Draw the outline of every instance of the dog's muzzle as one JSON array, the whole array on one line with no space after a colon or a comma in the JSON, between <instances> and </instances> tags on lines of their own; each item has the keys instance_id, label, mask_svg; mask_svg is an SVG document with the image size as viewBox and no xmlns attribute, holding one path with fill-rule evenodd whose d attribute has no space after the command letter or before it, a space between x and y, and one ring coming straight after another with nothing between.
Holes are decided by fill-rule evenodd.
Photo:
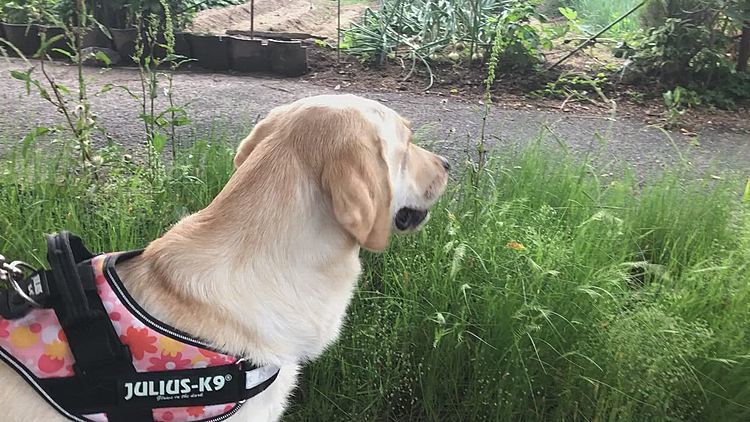
<instances>
[{"instance_id":1,"label":"dog's muzzle","mask_svg":"<svg viewBox=\"0 0 750 422\"><path fill-rule=\"evenodd\" d=\"M406 231L417 228L427 217L428 211L426 210L419 210L407 207L399 209L395 217L394 222L397 229L401 231Z\"/></svg>"}]
</instances>

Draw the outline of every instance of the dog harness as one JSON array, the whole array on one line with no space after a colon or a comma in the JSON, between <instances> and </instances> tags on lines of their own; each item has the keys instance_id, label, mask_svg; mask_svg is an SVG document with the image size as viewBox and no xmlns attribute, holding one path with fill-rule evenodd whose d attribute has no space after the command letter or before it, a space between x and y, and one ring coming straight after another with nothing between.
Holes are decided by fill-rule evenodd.
<instances>
[{"instance_id":1,"label":"dog harness","mask_svg":"<svg viewBox=\"0 0 750 422\"><path fill-rule=\"evenodd\" d=\"M221 421L236 413L246 400L265 390L277 377L279 368L274 366L256 366L244 359L220 351L152 317L133 300L115 272L115 264L136 256L142 251L93 255L83 245L79 238L66 232L47 237L48 259L52 269L35 271L21 282L13 281L15 290L0 288L0 357L32 386L47 402L68 419L75 421L135 422L140 421Z\"/></svg>"}]
</instances>

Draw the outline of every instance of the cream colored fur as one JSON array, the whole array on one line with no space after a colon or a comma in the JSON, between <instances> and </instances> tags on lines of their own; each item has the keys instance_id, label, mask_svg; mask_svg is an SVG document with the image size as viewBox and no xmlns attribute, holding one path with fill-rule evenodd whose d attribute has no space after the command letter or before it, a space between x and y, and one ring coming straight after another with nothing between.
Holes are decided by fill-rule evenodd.
<instances>
[{"instance_id":1,"label":"cream colored fur","mask_svg":"<svg viewBox=\"0 0 750 422\"><path fill-rule=\"evenodd\" d=\"M118 266L120 277L137 301L154 316L184 331L207 340L225 351L250 358L256 365L273 364L282 367L279 378L265 391L248 401L230 421L274 421L280 418L295 385L300 365L318 356L336 339L360 271L359 246L378 252L386 248L396 212L403 207L428 209L443 192L447 180L444 159L411 144L408 122L382 104L351 95L310 97L273 110L240 145L235 160L236 172L216 199L204 209L180 221L160 238L150 243L142 255ZM7 422L54 421L63 419L14 372L0 364L0 419Z\"/></svg>"}]
</instances>

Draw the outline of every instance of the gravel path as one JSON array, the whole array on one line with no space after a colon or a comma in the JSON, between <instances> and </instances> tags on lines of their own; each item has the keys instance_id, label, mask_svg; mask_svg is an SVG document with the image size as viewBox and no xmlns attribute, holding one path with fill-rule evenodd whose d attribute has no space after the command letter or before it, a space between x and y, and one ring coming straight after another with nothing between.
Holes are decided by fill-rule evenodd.
<instances>
[{"instance_id":1,"label":"gravel path","mask_svg":"<svg viewBox=\"0 0 750 422\"><path fill-rule=\"evenodd\" d=\"M486 132L495 148L501 149L534 139L541 131L548 130L548 138L564 143L573 151L580 153L598 152L602 164L613 160L623 163L643 176L679 161L680 153L700 170L719 169L750 173L750 135L707 130L699 134L699 146L678 134L672 134L673 141L660 131L635 120L546 112L535 110L511 110L494 107L488 119ZM223 133L233 142L239 142L255 121L273 107L310 95L342 92L304 80L189 72L180 72L175 77L176 103L186 105L194 124L180 133L184 140L205 137L211 131ZM482 105L433 95L406 93L364 93L360 94L383 102L413 121L413 126L425 133L425 138L434 141L434 148L457 161L473 148L469 140L476 139L481 128ZM22 82L3 76L0 80L0 143L0 152L34 126L61 123L63 118L36 94L27 96ZM112 137L137 152L144 133L137 102L120 89L93 96L91 103L100 124ZM90 93L98 93L106 83L126 86L137 93L141 90L137 72L132 69L118 68L105 71L86 69L87 78L91 81ZM75 68L64 65L48 66L58 82L75 87ZM19 60L0 61L0 75L8 75L9 70L24 68ZM165 106L161 97L157 102L161 108Z\"/></svg>"}]
</instances>

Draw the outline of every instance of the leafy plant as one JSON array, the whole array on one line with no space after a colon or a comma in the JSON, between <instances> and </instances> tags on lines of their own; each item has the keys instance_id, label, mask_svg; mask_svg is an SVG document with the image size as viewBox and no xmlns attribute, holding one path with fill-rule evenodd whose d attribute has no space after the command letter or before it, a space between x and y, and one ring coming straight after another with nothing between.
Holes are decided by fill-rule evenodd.
<instances>
[{"instance_id":1,"label":"leafy plant","mask_svg":"<svg viewBox=\"0 0 750 422\"><path fill-rule=\"evenodd\" d=\"M85 0L86 8L92 12L94 19L106 27L117 28L128 28L136 26L140 27L142 22L138 21L137 16L147 16L154 14L163 18L165 10L160 0ZM243 0L169 0L165 3L170 12L175 30L180 30L189 26L198 11L210 8L221 7L243 3ZM47 0L57 3L56 10L64 21L73 18L77 0Z\"/></svg>"},{"instance_id":2,"label":"leafy plant","mask_svg":"<svg viewBox=\"0 0 750 422\"><path fill-rule=\"evenodd\" d=\"M11 77L21 81L25 84L27 96L31 94L32 90L36 91L41 98L53 106L64 118L66 124L75 142L75 149L80 157L80 169L87 171L92 167L97 165L99 160L93 153L91 143L93 134L97 129L96 114L91 111L87 90L88 85L83 75L83 69L82 38L87 29L89 16L84 3L79 1L76 11L76 20L80 26L70 27L50 16L52 21L62 26L64 33L48 38L45 32L41 32L41 45L33 58L38 60L39 68L45 82L40 81L34 74L36 67L25 61L30 66L25 71L11 70ZM74 90L56 81L53 75L46 70L45 61L51 50L65 55L72 60L76 66L78 78L78 85ZM63 39L67 40L70 50L52 47Z\"/></svg>"},{"instance_id":3,"label":"leafy plant","mask_svg":"<svg viewBox=\"0 0 750 422\"><path fill-rule=\"evenodd\" d=\"M582 25L582 22L577 11L569 7L560 7L558 10L560 14L566 19L568 25L565 31L565 33L575 30L579 31L583 33L589 32L585 30Z\"/></svg>"},{"instance_id":4,"label":"leafy plant","mask_svg":"<svg viewBox=\"0 0 750 422\"><path fill-rule=\"evenodd\" d=\"M673 90L669 90L663 94L664 103L667 109L666 116L666 126L669 128L679 126L682 118L689 108L692 108L701 104L700 96L697 92L684 88L680 86L676 86Z\"/></svg>"},{"instance_id":5,"label":"leafy plant","mask_svg":"<svg viewBox=\"0 0 750 422\"><path fill-rule=\"evenodd\" d=\"M186 110L174 103L173 88L173 77L171 72L160 72L159 68L165 65L173 72L184 63L191 60L175 53L175 30L169 5L167 0L160 0L162 8L161 14L151 13L143 19L146 23L145 33L139 32L136 42L136 51L134 59L138 64L141 83L141 91L140 96L134 94L126 88L122 87L140 102L141 110L140 117L144 124L149 166L154 172L159 170L160 156L167 144L171 144L171 155L174 160L177 155L177 149L175 131L177 127L189 124ZM155 101L159 94L162 79L166 80L166 86L164 90L170 106L165 110L157 111Z\"/></svg>"},{"instance_id":6,"label":"leafy plant","mask_svg":"<svg viewBox=\"0 0 750 422\"><path fill-rule=\"evenodd\" d=\"M422 0L411 2L400 0L386 0L377 11L366 10L361 24L353 24L352 28L344 33L342 47L364 60L382 63L388 58L404 56L412 61L411 69L404 80L411 76L418 61L425 65L432 81L433 76L430 64L448 59L452 62L467 60L468 64L485 62L494 45L501 49L498 58L501 68L531 70L542 58L542 50L552 44L535 22L545 19L535 10L539 1L502 0Z\"/></svg>"},{"instance_id":7,"label":"leafy plant","mask_svg":"<svg viewBox=\"0 0 750 422\"><path fill-rule=\"evenodd\" d=\"M745 100L750 98L746 76L737 71L729 52L734 43L733 38L744 22L743 17L750 17L750 8L738 1L677 0L651 1L642 19L654 26L635 45L621 52L632 61L630 71L645 78L660 80L669 90L679 85L705 94L704 99L718 105L732 105L735 100Z\"/></svg>"},{"instance_id":8,"label":"leafy plant","mask_svg":"<svg viewBox=\"0 0 750 422\"><path fill-rule=\"evenodd\" d=\"M562 109L566 104L574 102L585 101L599 107L608 107L612 106L612 100L607 97L604 90L610 83L609 79L606 74L601 72L591 76L579 73L566 72L559 76L557 80L546 83L545 88L533 92L534 96L547 97L563 99Z\"/></svg>"},{"instance_id":9,"label":"leafy plant","mask_svg":"<svg viewBox=\"0 0 750 422\"><path fill-rule=\"evenodd\" d=\"M582 22L582 29L587 33L594 33L600 30L627 12L639 3L642 0L622 0L618 1L596 0L571 0L568 7L577 11ZM613 36L619 38L628 36L636 33L640 30L637 13L627 18L612 28L608 33Z\"/></svg>"},{"instance_id":10,"label":"leafy plant","mask_svg":"<svg viewBox=\"0 0 750 422\"><path fill-rule=\"evenodd\" d=\"M386 57L395 53L401 47L433 60L449 47L460 45L459 50L465 49L466 56L470 59L479 57L475 53L488 52L495 36L498 19L502 14L508 23L516 25L526 19L538 16L521 10L523 3L530 7L533 13L536 2L520 2L513 0L421 0L409 2L402 0L386 0L378 10L366 10L361 24L354 24L351 30L346 31L345 35L350 52L366 59L375 59L381 61ZM519 38L525 38L527 27L520 29L510 27L506 33L517 32ZM510 7L514 12L507 12Z\"/></svg>"},{"instance_id":11,"label":"leafy plant","mask_svg":"<svg viewBox=\"0 0 750 422\"><path fill-rule=\"evenodd\" d=\"M5 0L2 4L2 15L6 22L16 24L26 24L33 23L44 24L50 22L48 12L53 9L56 3L56 0Z\"/></svg>"},{"instance_id":12,"label":"leafy plant","mask_svg":"<svg viewBox=\"0 0 750 422\"><path fill-rule=\"evenodd\" d=\"M490 23L494 25L496 30L492 44L494 49L499 49L498 64L504 67L523 70L532 69L543 60L542 50L551 48L551 41L543 36L541 32L531 24L533 20L540 17L536 11L537 1L512 0L505 2L505 8L496 19L490 19Z\"/></svg>"}]
</instances>

